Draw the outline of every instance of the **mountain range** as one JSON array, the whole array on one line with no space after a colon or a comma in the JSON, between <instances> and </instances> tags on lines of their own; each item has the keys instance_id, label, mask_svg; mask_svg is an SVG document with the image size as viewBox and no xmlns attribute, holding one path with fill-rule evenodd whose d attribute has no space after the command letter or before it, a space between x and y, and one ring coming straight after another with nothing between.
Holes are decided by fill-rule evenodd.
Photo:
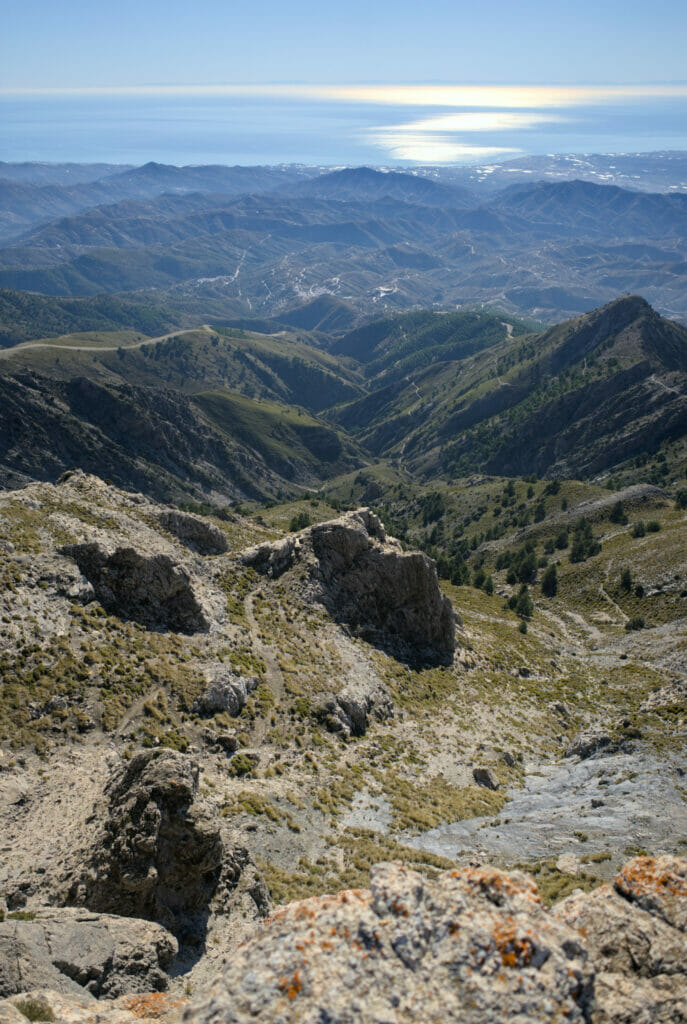
<instances>
[{"instance_id":1,"label":"mountain range","mask_svg":"<svg viewBox=\"0 0 687 1024\"><path fill-rule=\"evenodd\" d=\"M284 314L321 296L330 296L356 311L360 321L376 310L493 308L550 322L589 311L624 293L641 293L664 315L687 318L684 283L687 272L687 196L680 191L643 191L597 180L571 179L541 170L508 176L505 169L479 178L429 170L415 173L358 168L178 168L150 164L75 184L47 184L0 178L0 287L69 297L117 294L197 317L255 317L281 320Z\"/></svg>"},{"instance_id":2,"label":"mountain range","mask_svg":"<svg viewBox=\"0 0 687 1024\"><path fill-rule=\"evenodd\" d=\"M476 473L589 478L617 471L630 458L655 456L661 447L687 436L687 329L658 315L644 299L631 295L544 331L507 314L413 312L374 319L345 333L326 334L321 325L332 310L310 308L318 329L268 324L271 334L218 324L168 332L156 338L124 330L73 333L5 348L0 361L0 462L4 482L54 478L73 464L161 498L219 502L261 499L318 487L347 472L384 461L418 480L461 478ZM55 315L82 317L89 300L43 300L36 312L41 324L54 303ZM140 311L116 307L111 316ZM13 292L14 310L22 308Z\"/></svg>"}]
</instances>

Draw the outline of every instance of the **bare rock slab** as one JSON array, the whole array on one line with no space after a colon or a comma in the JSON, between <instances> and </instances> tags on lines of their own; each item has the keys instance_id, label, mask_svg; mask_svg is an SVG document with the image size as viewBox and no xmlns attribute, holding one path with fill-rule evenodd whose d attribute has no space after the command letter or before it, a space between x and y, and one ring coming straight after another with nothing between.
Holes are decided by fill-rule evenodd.
<instances>
[{"instance_id":1,"label":"bare rock slab","mask_svg":"<svg viewBox=\"0 0 687 1024\"><path fill-rule=\"evenodd\" d=\"M124 993L165 990L168 984L167 970L178 951L177 943L173 936L159 925L146 921L110 915L100 915L72 908L48 908L38 910L32 920L6 920L0 924L0 996L6 997L34 988L49 988L61 993L89 993L94 996L117 996Z\"/></svg>"}]
</instances>

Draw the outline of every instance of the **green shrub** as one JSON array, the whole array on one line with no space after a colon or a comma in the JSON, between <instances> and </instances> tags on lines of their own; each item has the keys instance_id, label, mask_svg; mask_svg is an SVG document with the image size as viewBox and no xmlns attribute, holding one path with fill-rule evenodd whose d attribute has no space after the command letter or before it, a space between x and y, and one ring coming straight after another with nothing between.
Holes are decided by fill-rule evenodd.
<instances>
[{"instance_id":1,"label":"green shrub","mask_svg":"<svg viewBox=\"0 0 687 1024\"><path fill-rule=\"evenodd\" d=\"M542 578L541 585L542 593L548 597L552 597L556 595L558 587L557 569L555 564L551 564L547 569Z\"/></svg>"},{"instance_id":2,"label":"green shrub","mask_svg":"<svg viewBox=\"0 0 687 1024\"><path fill-rule=\"evenodd\" d=\"M310 515L305 511L301 511L291 519L289 527L290 532L296 532L306 528L311 525Z\"/></svg>"},{"instance_id":3,"label":"green shrub","mask_svg":"<svg viewBox=\"0 0 687 1024\"><path fill-rule=\"evenodd\" d=\"M620 583L621 589L627 592L631 592L633 584L631 572L629 568L623 568L620 578Z\"/></svg>"},{"instance_id":4,"label":"green shrub","mask_svg":"<svg viewBox=\"0 0 687 1024\"><path fill-rule=\"evenodd\" d=\"M628 522L623 506L622 501L617 501L613 506L609 515L609 520L614 523L624 524Z\"/></svg>"},{"instance_id":5,"label":"green shrub","mask_svg":"<svg viewBox=\"0 0 687 1024\"><path fill-rule=\"evenodd\" d=\"M625 627L626 631L635 631L643 629L645 626L645 622L643 616L637 615L632 617L626 622Z\"/></svg>"},{"instance_id":6,"label":"green shrub","mask_svg":"<svg viewBox=\"0 0 687 1024\"><path fill-rule=\"evenodd\" d=\"M16 1008L31 1022L54 1022L56 1019L49 1007L39 999L30 997L19 1002L15 1003Z\"/></svg>"},{"instance_id":7,"label":"green shrub","mask_svg":"<svg viewBox=\"0 0 687 1024\"><path fill-rule=\"evenodd\" d=\"M632 536L635 538L640 538L645 536L646 530L644 522L641 520L634 524L632 531Z\"/></svg>"},{"instance_id":8,"label":"green shrub","mask_svg":"<svg viewBox=\"0 0 687 1024\"><path fill-rule=\"evenodd\" d=\"M236 777L241 777L246 776L252 773L254 768L254 764L252 760L244 754L239 753L232 757L229 767L230 773Z\"/></svg>"},{"instance_id":9,"label":"green shrub","mask_svg":"<svg viewBox=\"0 0 687 1024\"><path fill-rule=\"evenodd\" d=\"M646 525L646 531L649 533L655 533L660 532L661 528L661 524L656 520L650 520Z\"/></svg>"},{"instance_id":10,"label":"green shrub","mask_svg":"<svg viewBox=\"0 0 687 1024\"><path fill-rule=\"evenodd\" d=\"M534 608L527 584L522 583L519 593L511 597L508 602L509 608L514 611L521 619L528 619L532 616Z\"/></svg>"}]
</instances>

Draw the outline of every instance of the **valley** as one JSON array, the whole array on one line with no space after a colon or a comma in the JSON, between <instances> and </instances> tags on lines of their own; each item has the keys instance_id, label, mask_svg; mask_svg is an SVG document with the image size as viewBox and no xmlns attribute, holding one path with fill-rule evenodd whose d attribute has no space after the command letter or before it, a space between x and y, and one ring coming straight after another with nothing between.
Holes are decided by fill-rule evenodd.
<instances>
[{"instance_id":1,"label":"valley","mask_svg":"<svg viewBox=\"0 0 687 1024\"><path fill-rule=\"evenodd\" d=\"M534 182L526 160L490 175L316 168L84 168L81 183L15 180L26 192L21 224L3 223L0 285L0 1022L34 1019L111 1024L247 1021L493 1021L565 1020L597 1024L683 1020L687 834L687 333L682 278L685 196L667 185L665 160L629 189L637 164L628 157L618 184L599 184L604 161L588 160L586 181L568 180L569 163L551 158ZM632 945L632 957L609 942L608 929ZM351 1011L350 978L366 993Z\"/></svg>"}]
</instances>

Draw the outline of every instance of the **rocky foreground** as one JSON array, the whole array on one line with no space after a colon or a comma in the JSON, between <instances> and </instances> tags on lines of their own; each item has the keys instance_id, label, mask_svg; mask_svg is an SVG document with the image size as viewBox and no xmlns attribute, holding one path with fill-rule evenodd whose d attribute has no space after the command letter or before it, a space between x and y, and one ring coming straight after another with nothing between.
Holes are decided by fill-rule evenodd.
<instances>
[{"instance_id":1,"label":"rocky foreground","mask_svg":"<svg viewBox=\"0 0 687 1024\"><path fill-rule=\"evenodd\" d=\"M432 881L399 864L380 864L373 872L371 888L312 898L277 908L230 957L218 979L194 998L144 994L97 1000L73 980L59 992L34 988L0 1001L0 1024L18 1024L25 1019L130 1024L137 1020L185 1021L189 1024L246 1024L257 1021L284 1024L382 1024L460 1022L464 1024L497 1024L502 1021L591 1022L595 1024L676 1024L687 1019L687 861L675 858L636 858L625 865L613 882L589 894L573 894L548 912L543 909L533 877L483 866L446 871ZM41 942L59 971L75 970L110 944L110 967L126 973L126 955L113 939L112 920L64 912L61 920L38 914L34 922L6 922L0 928L0 983L6 991L12 967L19 978L37 986L39 975L27 973L27 963ZM138 934L140 969L150 968L150 950L156 949L159 970L173 952L173 942L161 942L161 931L149 928L149 935ZM128 949L130 971L135 979L135 950ZM87 928L101 942L84 943ZM132 935L141 922L129 921Z\"/></svg>"},{"instance_id":2,"label":"rocky foreground","mask_svg":"<svg viewBox=\"0 0 687 1024\"><path fill-rule=\"evenodd\" d=\"M684 684L676 672L648 674L646 659L629 665L626 633L603 654L603 682L580 669L568 626L553 613L533 620L525 640L496 595L470 611L468 589L448 591L463 601L464 626L427 555L405 550L364 507L287 534L261 519L201 517L119 491L94 477L74 472L56 485L35 484L0 497L0 1024L37 1020L90 1024L178 1023L385 1024L585 1021L589 1024L665 1024L687 1020L687 861L683 860L683 768L666 735L683 727ZM541 778L547 760L588 766L589 794L566 784L566 812L573 832L544 837L548 856L556 852L556 903L536 862L511 866L528 855L506 832L527 772ZM601 846L579 828L588 807L617 815L621 791L641 784L675 834L652 832L637 804L612 844ZM475 827L459 856L427 854L420 847L442 826L464 821ZM650 755L674 798L670 805L639 767ZM493 866L486 825L509 846L511 859ZM638 750L632 769L617 779L608 766ZM645 824L656 856L638 856ZM664 730L641 735L667 707ZM356 813L375 829L357 827Z\"/></svg>"}]
</instances>

